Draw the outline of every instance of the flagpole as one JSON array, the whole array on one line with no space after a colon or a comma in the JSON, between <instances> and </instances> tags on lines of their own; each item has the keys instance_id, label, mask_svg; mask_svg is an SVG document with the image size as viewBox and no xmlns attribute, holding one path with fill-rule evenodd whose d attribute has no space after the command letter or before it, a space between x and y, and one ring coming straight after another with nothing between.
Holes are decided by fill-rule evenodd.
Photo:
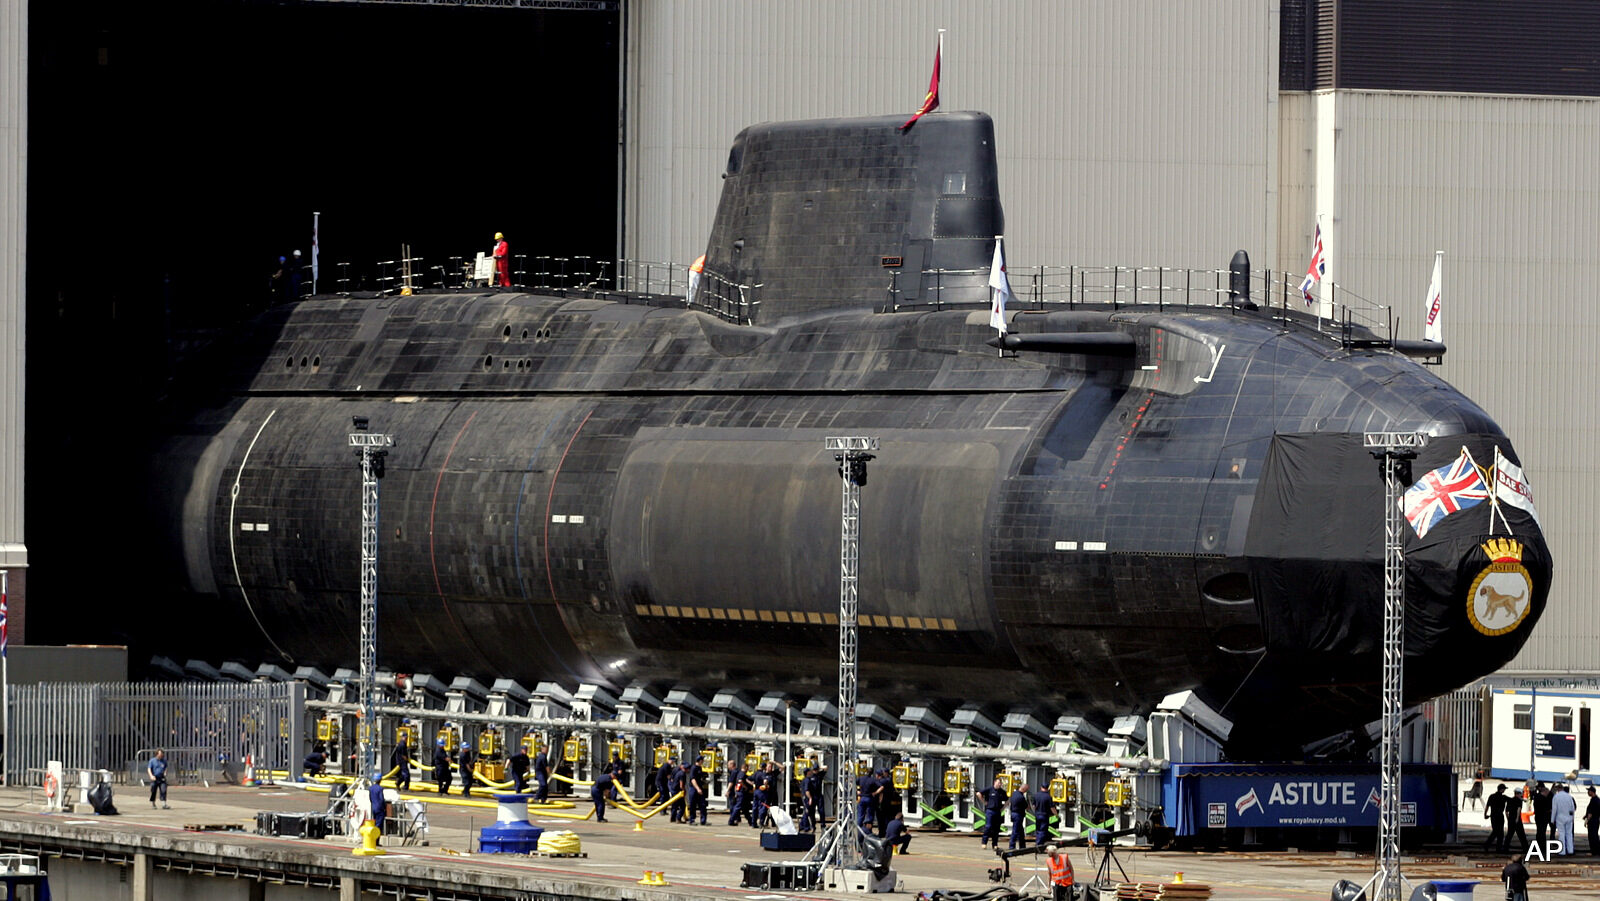
<instances>
[{"instance_id":1,"label":"flagpole","mask_svg":"<svg viewBox=\"0 0 1600 901\"><path fill-rule=\"evenodd\" d=\"M312 253L311 259L312 263L313 289L312 294L318 294L319 260L319 249L320 237L319 233L320 219L320 211L313 211L313 230Z\"/></svg>"},{"instance_id":2,"label":"flagpole","mask_svg":"<svg viewBox=\"0 0 1600 901\"><path fill-rule=\"evenodd\" d=\"M1477 474L1485 483L1491 505L1491 535L1495 534L1494 517L1498 513L1504 526L1510 532L1509 524L1503 513L1499 510L1497 488L1495 481L1491 474L1477 463L1475 458L1467 447L1463 444L1462 451Z\"/></svg>"},{"instance_id":3,"label":"flagpole","mask_svg":"<svg viewBox=\"0 0 1600 901\"><path fill-rule=\"evenodd\" d=\"M998 341L997 354L999 358L1004 358L1004 341L1005 332L1003 329L998 331L998 336L1000 340ZM1002 254L1003 236L998 235L995 237L997 248L997 252ZM942 51L943 29L941 29L940 39L941 57ZM991 304L995 300L991 297ZM992 294L995 289L991 288Z\"/></svg>"},{"instance_id":4,"label":"flagpole","mask_svg":"<svg viewBox=\"0 0 1600 901\"><path fill-rule=\"evenodd\" d=\"M941 68L942 70L943 43L945 34L947 29L941 28L937 30L938 32L938 40L937 55L941 62ZM942 93L943 88L941 76L941 84L940 88Z\"/></svg>"},{"instance_id":5,"label":"flagpole","mask_svg":"<svg viewBox=\"0 0 1600 901\"><path fill-rule=\"evenodd\" d=\"M0 784L9 786L9 751L11 735L9 729L9 708L8 657L6 651L4 638L0 636L0 734L4 735L0 743ZM5 616L5 620L0 622L0 628L8 632L8 588L9 570L0 569L0 616Z\"/></svg>"},{"instance_id":6,"label":"flagpole","mask_svg":"<svg viewBox=\"0 0 1600 901\"><path fill-rule=\"evenodd\" d=\"M1319 286L1317 308L1317 317L1320 323L1323 319L1330 318L1331 311L1324 299L1325 283L1331 283L1332 279L1321 278L1319 274ZM1321 235L1321 221L1323 217L1320 213L1316 216L1315 228L1319 236ZM1327 255L1324 242L1322 260L1326 266Z\"/></svg>"}]
</instances>

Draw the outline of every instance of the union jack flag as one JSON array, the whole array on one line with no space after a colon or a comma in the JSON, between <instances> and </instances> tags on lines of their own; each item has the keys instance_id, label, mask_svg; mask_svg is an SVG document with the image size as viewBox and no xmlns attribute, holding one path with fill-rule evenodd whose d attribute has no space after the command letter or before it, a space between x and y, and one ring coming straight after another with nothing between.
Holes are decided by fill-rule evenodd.
<instances>
[{"instance_id":1,"label":"union jack flag","mask_svg":"<svg viewBox=\"0 0 1600 901\"><path fill-rule=\"evenodd\" d=\"M1298 287L1305 301L1309 306L1315 302L1309 290L1326 274L1328 264L1319 223L1316 228L1312 254L1306 275Z\"/></svg>"},{"instance_id":2,"label":"union jack flag","mask_svg":"<svg viewBox=\"0 0 1600 901\"><path fill-rule=\"evenodd\" d=\"M8 641L8 605L6 593L0 589L0 657L6 656L6 648Z\"/></svg>"},{"instance_id":3,"label":"union jack flag","mask_svg":"<svg viewBox=\"0 0 1600 901\"><path fill-rule=\"evenodd\" d=\"M1405 516L1420 539L1439 521L1450 514L1476 505L1488 499L1488 489L1468 451L1464 447L1459 456L1451 464L1424 474L1405 494L1401 501Z\"/></svg>"},{"instance_id":4,"label":"union jack flag","mask_svg":"<svg viewBox=\"0 0 1600 901\"><path fill-rule=\"evenodd\" d=\"M1375 806L1382 810L1382 801L1378 786L1373 786L1370 790L1367 798L1362 807L1362 813L1364 813L1368 807Z\"/></svg>"}]
</instances>

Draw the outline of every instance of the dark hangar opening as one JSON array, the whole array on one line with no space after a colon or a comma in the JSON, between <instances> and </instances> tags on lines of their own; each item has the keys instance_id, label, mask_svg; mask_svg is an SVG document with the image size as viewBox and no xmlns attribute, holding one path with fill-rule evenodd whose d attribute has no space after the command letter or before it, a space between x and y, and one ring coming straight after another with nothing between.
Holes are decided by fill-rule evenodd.
<instances>
[{"instance_id":1,"label":"dark hangar opening","mask_svg":"<svg viewBox=\"0 0 1600 901\"><path fill-rule=\"evenodd\" d=\"M496 8L472 5L228 0L34 2L29 5L27 336L28 578L30 643L116 639L68 598L126 606L139 569L136 522L121 521L119 511L142 510L135 481L167 384L171 356L211 330L243 321L268 302L268 280L279 255L311 251L313 210L321 213L322 288L329 291L340 260L361 268L398 257L403 242L429 266L490 249L495 231L504 231L515 253L612 258L616 242L619 56L617 4L571 4L585 9Z\"/></svg>"}]
</instances>

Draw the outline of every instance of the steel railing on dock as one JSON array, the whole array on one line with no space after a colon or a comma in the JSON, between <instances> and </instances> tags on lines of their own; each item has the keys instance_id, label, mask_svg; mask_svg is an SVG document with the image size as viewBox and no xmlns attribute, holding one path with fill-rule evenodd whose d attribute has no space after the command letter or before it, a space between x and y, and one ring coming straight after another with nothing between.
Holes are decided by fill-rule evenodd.
<instances>
[{"instance_id":1,"label":"steel railing on dock","mask_svg":"<svg viewBox=\"0 0 1600 901\"><path fill-rule=\"evenodd\" d=\"M303 739L303 684L253 682L232 684L182 683L64 683L8 686L10 715L5 762L6 784L20 784L29 770L58 759L71 768L109 770L118 777L137 782L156 747L167 750L170 782L213 781L249 756L259 768L286 769L299 761Z\"/></svg>"}]
</instances>

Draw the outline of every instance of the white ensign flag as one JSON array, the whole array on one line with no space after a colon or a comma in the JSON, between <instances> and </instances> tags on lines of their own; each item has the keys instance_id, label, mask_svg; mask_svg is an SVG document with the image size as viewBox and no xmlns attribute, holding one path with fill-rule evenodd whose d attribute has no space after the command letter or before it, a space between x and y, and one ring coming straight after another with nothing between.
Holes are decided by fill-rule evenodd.
<instances>
[{"instance_id":1,"label":"white ensign flag","mask_svg":"<svg viewBox=\"0 0 1600 901\"><path fill-rule=\"evenodd\" d=\"M1424 340L1442 343L1441 311L1442 307L1442 265L1443 251L1437 251L1426 303L1424 318Z\"/></svg>"},{"instance_id":2,"label":"white ensign flag","mask_svg":"<svg viewBox=\"0 0 1600 901\"><path fill-rule=\"evenodd\" d=\"M1527 512L1542 529L1542 525L1534 503L1532 488L1520 467L1504 456L1497 446L1496 451L1494 473L1494 497L1497 504L1503 502L1519 508Z\"/></svg>"},{"instance_id":3,"label":"white ensign flag","mask_svg":"<svg viewBox=\"0 0 1600 901\"><path fill-rule=\"evenodd\" d=\"M997 236L995 249L988 284L991 289L992 303L990 325L1004 335L1008 329L1005 315L1007 302L1013 297L1005 266L1003 250L1003 238Z\"/></svg>"}]
</instances>

